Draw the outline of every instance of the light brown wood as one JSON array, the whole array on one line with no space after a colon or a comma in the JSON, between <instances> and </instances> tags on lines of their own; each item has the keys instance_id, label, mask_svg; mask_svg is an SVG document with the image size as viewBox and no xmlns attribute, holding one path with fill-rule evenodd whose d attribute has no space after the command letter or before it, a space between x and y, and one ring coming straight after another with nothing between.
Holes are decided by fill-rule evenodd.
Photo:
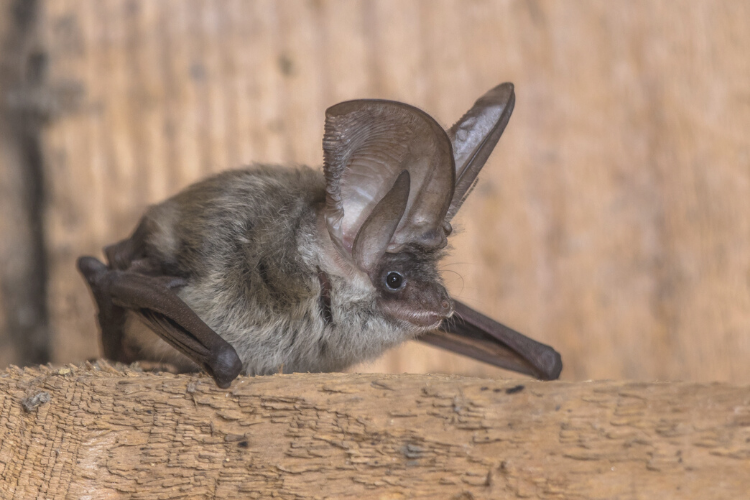
<instances>
[{"instance_id":1,"label":"light brown wood","mask_svg":"<svg viewBox=\"0 0 750 500\"><path fill-rule=\"evenodd\" d=\"M750 138L749 2L735 0L597 2L488 0L402 1L295 0L282 2L231 0L57 0L42 3L40 26L49 63L48 84L74 96L49 124L43 139L47 191L45 225L49 267L49 299L55 361L77 361L98 355L93 304L74 268L74 259L128 235L144 208L209 173L256 161L320 164L323 114L327 106L349 98L378 97L402 100L422 107L448 127L480 94L501 81L514 81L518 93L515 113L476 190L456 220L463 231L453 239L454 253L444 268L453 295L487 314L562 351L566 379L619 378L750 382ZM499 377L502 372L412 343L366 368L379 371L440 371Z\"/></svg>"},{"instance_id":2,"label":"light brown wood","mask_svg":"<svg viewBox=\"0 0 750 500\"><path fill-rule=\"evenodd\" d=\"M750 386L619 382L544 383L521 380L503 381L430 375L334 374L239 378L229 390L219 390L208 377L143 374L129 369L120 372L105 363L94 366L8 370L0 375L0 496L5 499L46 498L148 499L163 498L476 498L598 499L602 498L719 499L744 498L750 489Z\"/></svg>"}]
</instances>

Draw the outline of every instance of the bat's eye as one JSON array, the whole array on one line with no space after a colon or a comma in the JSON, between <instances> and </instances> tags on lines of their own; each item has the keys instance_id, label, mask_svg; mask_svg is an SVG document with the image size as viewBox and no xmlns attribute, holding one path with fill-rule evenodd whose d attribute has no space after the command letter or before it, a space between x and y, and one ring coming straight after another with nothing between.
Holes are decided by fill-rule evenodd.
<instances>
[{"instance_id":1,"label":"bat's eye","mask_svg":"<svg viewBox=\"0 0 750 500\"><path fill-rule=\"evenodd\" d=\"M390 272L386 277L386 285L392 290L397 290L401 288L403 284L404 280L403 276L397 272Z\"/></svg>"}]
</instances>

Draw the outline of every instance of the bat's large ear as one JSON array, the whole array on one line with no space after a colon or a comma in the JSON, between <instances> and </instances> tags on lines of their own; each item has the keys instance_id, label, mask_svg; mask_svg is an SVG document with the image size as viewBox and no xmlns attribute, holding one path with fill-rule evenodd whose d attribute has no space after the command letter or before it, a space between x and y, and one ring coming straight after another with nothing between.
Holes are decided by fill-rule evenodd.
<instances>
[{"instance_id":1,"label":"bat's large ear","mask_svg":"<svg viewBox=\"0 0 750 500\"><path fill-rule=\"evenodd\" d=\"M445 220L449 222L457 212L475 184L477 176L493 150L504 130L511 116L515 102L514 87L512 83L503 83L492 89L477 100L472 108L455 124L448 131L448 135L452 143L456 169L456 185L454 194Z\"/></svg>"},{"instance_id":2,"label":"bat's large ear","mask_svg":"<svg viewBox=\"0 0 750 500\"><path fill-rule=\"evenodd\" d=\"M446 236L443 224L454 192L455 170L451 143L446 133L437 122L421 110L402 103L380 100L355 100L337 104L327 110L324 141L324 169L327 187L326 218L329 233L341 252L356 262L363 270L372 263L373 252L398 252L410 244L426 248L436 248L446 245Z\"/></svg>"}]
</instances>

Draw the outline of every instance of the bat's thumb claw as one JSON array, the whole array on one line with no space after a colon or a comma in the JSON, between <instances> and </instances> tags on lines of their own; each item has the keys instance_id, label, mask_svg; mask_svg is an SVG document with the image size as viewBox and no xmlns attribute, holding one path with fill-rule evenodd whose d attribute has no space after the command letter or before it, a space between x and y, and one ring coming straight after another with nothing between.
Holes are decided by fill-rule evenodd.
<instances>
[{"instance_id":1,"label":"bat's thumb claw","mask_svg":"<svg viewBox=\"0 0 750 500\"><path fill-rule=\"evenodd\" d=\"M563 366L561 356L558 352L551 348L548 349L540 357L539 361L540 366L543 371L539 378L543 380L557 380L561 373Z\"/></svg>"},{"instance_id":2,"label":"bat's thumb claw","mask_svg":"<svg viewBox=\"0 0 750 500\"><path fill-rule=\"evenodd\" d=\"M83 256L78 258L77 263L77 267L81 273L89 283L93 284L97 276L104 272L108 271L107 266L94 257L88 256Z\"/></svg>"}]
</instances>

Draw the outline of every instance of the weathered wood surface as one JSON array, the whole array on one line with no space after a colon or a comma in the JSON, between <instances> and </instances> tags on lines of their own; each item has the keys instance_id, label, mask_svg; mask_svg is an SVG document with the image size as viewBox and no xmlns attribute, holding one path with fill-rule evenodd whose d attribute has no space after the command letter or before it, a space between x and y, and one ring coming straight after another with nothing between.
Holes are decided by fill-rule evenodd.
<instances>
[{"instance_id":1,"label":"weathered wood surface","mask_svg":"<svg viewBox=\"0 0 750 500\"><path fill-rule=\"evenodd\" d=\"M517 102L514 116L478 187L456 220L465 228L453 241L455 252L444 268L453 295L498 319L561 350L569 379L620 378L750 382L750 112L749 2L716 0L603 2L591 1L353 1L57 0L44 3L43 32L49 63L49 85L78 90L79 99L55 116L43 138L47 180L46 234L50 262L49 304L54 331L53 354L57 362L79 361L98 354L92 301L74 268L74 259L128 235L147 204L160 200L202 176L253 161L320 164L324 108L347 98L378 97L402 100L420 106L449 126L481 93L502 80L516 82ZM391 371L452 371L495 376L498 371L411 344L367 369Z\"/></svg>"},{"instance_id":2,"label":"weathered wood surface","mask_svg":"<svg viewBox=\"0 0 750 500\"><path fill-rule=\"evenodd\" d=\"M750 488L750 388L718 384L604 382L544 383L521 380L492 380L431 375L333 374L239 378L229 390L219 390L208 377L143 374L127 368L124 373L106 365L10 370L0 374L0 496L4 499L48 498L145 499L184 498L379 498L700 499L745 499Z\"/></svg>"}]
</instances>

